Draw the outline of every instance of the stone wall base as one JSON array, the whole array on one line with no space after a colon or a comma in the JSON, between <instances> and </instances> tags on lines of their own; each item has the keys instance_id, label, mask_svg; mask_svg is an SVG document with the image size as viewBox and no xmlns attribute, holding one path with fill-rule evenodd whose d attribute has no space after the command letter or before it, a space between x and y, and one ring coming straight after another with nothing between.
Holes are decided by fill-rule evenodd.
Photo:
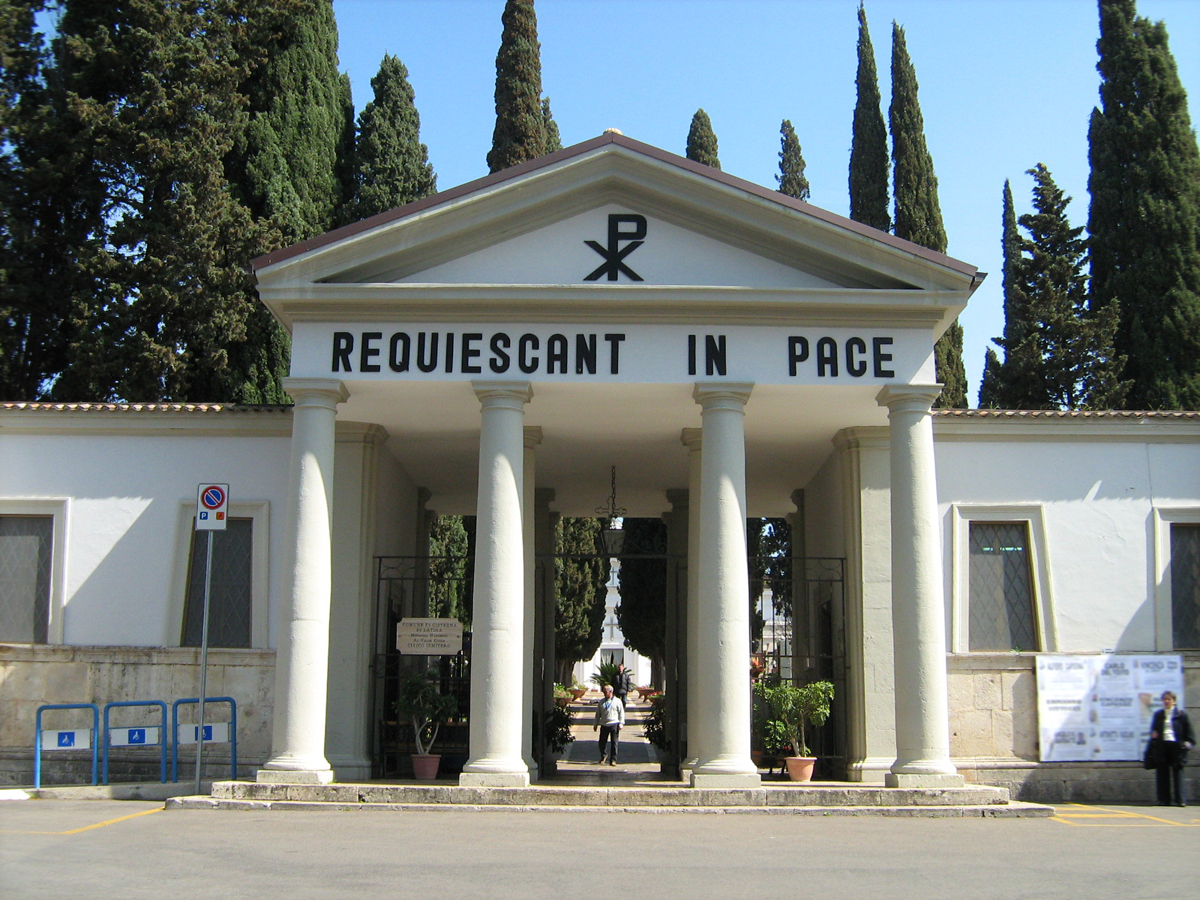
<instances>
[{"instance_id":1,"label":"stone wall base","mask_svg":"<svg viewBox=\"0 0 1200 900\"><path fill-rule=\"evenodd\" d=\"M1018 760L975 760L956 759L955 763L967 782L1008 788L1014 800L1042 803L1078 802L1087 803L1156 802L1155 772L1144 770L1140 762L1041 763ZM1186 772L1187 794L1193 802L1200 800L1200 765L1188 765Z\"/></svg>"}]
</instances>

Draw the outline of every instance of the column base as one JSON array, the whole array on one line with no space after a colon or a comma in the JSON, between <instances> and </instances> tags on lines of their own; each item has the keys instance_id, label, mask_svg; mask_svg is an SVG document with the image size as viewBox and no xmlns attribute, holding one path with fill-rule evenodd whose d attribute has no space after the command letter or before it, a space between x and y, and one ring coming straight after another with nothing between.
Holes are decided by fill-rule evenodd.
<instances>
[{"instance_id":1,"label":"column base","mask_svg":"<svg viewBox=\"0 0 1200 900\"><path fill-rule=\"evenodd\" d=\"M321 785L334 783L334 774L332 770L292 770L264 769L257 770L256 779L257 783L276 784Z\"/></svg>"},{"instance_id":2,"label":"column base","mask_svg":"<svg viewBox=\"0 0 1200 900\"><path fill-rule=\"evenodd\" d=\"M459 785L463 787L512 787L525 788L530 786L530 780L529 773L478 772L463 772L460 776Z\"/></svg>"},{"instance_id":3,"label":"column base","mask_svg":"<svg viewBox=\"0 0 1200 900\"><path fill-rule=\"evenodd\" d=\"M881 757L867 758L850 764L848 768L848 780L855 783L884 785L887 777L895 761L895 756L885 758Z\"/></svg>"},{"instance_id":4,"label":"column base","mask_svg":"<svg viewBox=\"0 0 1200 900\"><path fill-rule=\"evenodd\" d=\"M690 787L700 789L754 789L761 788L762 783L760 774L740 774L734 773L706 774L693 771L690 776Z\"/></svg>"},{"instance_id":5,"label":"column base","mask_svg":"<svg viewBox=\"0 0 1200 900\"><path fill-rule=\"evenodd\" d=\"M956 788L965 786L965 779L959 774L913 773L888 773L885 777L885 786L892 788Z\"/></svg>"}]
</instances>

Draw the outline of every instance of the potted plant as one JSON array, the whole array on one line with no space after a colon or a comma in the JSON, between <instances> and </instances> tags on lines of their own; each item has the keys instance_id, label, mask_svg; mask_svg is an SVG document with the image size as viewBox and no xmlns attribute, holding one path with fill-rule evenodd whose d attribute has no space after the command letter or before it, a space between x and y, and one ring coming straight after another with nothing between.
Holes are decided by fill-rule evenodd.
<instances>
[{"instance_id":1,"label":"potted plant","mask_svg":"<svg viewBox=\"0 0 1200 900\"><path fill-rule=\"evenodd\" d=\"M452 696L440 693L440 676L436 669L431 669L423 673L412 672L401 682L399 698L396 703L397 714L408 717L412 725L417 752L412 755L414 775L418 780L436 780L441 756L431 752L441 726L457 713L457 700Z\"/></svg>"},{"instance_id":2,"label":"potted plant","mask_svg":"<svg viewBox=\"0 0 1200 900\"><path fill-rule=\"evenodd\" d=\"M553 689L553 698L555 706L565 709L573 699L573 690L568 688L561 684L555 683Z\"/></svg>"},{"instance_id":3,"label":"potted plant","mask_svg":"<svg viewBox=\"0 0 1200 900\"><path fill-rule=\"evenodd\" d=\"M781 736L795 755L785 758L789 776L794 781L810 781L815 760L806 742L806 725L821 726L828 718L834 693L834 685L828 681L817 681L801 686L786 683L764 690L769 708L768 735L778 740Z\"/></svg>"}]
</instances>

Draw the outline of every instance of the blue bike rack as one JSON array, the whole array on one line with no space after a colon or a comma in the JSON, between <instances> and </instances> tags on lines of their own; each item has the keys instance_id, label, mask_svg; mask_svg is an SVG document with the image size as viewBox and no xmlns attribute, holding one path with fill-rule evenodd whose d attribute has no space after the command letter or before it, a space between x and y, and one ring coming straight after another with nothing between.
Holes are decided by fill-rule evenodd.
<instances>
[{"instance_id":1,"label":"blue bike rack","mask_svg":"<svg viewBox=\"0 0 1200 900\"><path fill-rule=\"evenodd\" d=\"M85 703L81 704L49 704L40 706L36 712L35 749L35 769L34 773L35 789L40 790L41 774L42 730L42 713L51 710L88 709L92 711L93 724L91 729L92 771L91 785L97 785L99 729L99 709L96 704Z\"/></svg>"},{"instance_id":2,"label":"blue bike rack","mask_svg":"<svg viewBox=\"0 0 1200 900\"><path fill-rule=\"evenodd\" d=\"M103 734L104 738L103 761L103 784L109 785L109 751L111 746L110 709L120 707L158 707L160 712L159 723L159 739L156 743L161 748L160 777L160 783L166 783L167 757L167 736L166 719L167 713L165 701L121 701L106 703L103 713ZM152 746L152 744L131 742L120 746Z\"/></svg>"},{"instance_id":3,"label":"blue bike rack","mask_svg":"<svg viewBox=\"0 0 1200 900\"><path fill-rule=\"evenodd\" d=\"M205 705L215 703L228 703L230 707L230 723L229 721L231 752L231 780L236 780L237 760L237 721L236 702L231 696L205 698ZM199 705L199 698L186 698L177 700L172 705L171 725L172 745L172 783L178 783L178 749L179 745L178 734L179 725L178 718L178 708L182 705ZM202 740L203 734L196 737Z\"/></svg>"}]
</instances>

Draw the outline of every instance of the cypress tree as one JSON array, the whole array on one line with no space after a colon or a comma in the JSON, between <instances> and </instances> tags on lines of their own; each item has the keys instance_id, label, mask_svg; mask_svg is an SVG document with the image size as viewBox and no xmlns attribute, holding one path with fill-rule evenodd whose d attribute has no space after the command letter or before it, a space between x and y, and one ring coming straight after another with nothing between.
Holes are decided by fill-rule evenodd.
<instances>
[{"instance_id":1,"label":"cypress tree","mask_svg":"<svg viewBox=\"0 0 1200 900\"><path fill-rule=\"evenodd\" d=\"M623 559L619 575L621 602L618 612L618 620L627 645L640 654L651 659L656 669L664 660L666 632L666 559L656 556L631 556ZM666 546L666 525L661 519L647 518L626 518L622 526L627 533L626 546L651 547Z\"/></svg>"},{"instance_id":2,"label":"cypress tree","mask_svg":"<svg viewBox=\"0 0 1200 900\"><path fill-rule=\"evenodd\" d=\"M363 219L436 193L436 176L428 158L427 148L420 140L420 122L406 68L401 59L385 54L378 72L371 82L374 96L359 116L355 171L356 193L352 207L352 220Z\"/></svg>"},{"instance_id":3,"label":"cypress tree","mask_svg":"<svg viewBox=\"0 0 1200 900\"><path fill-rule=\"evenodd\" d=\"M988 347L985 351L985 358L982 371L978 400L978 409L999 409L1004 407L1001 391L1002 389L1000 382L1002 365L994 349Z\"/></svg>"},{"instance_id":4,"label":"cypress tree","mask_svg":"<svg viewBox=\"0 0 1200 900\"><path fill-rule=\"evenodd\" d=\"M429 547L429 615L437 617L456 618L470 629L472 598L467 578L469 547L468 536L462 516L443 515L435 517L431 528Z\"/></svg>"},{"instance_id":5,"label":"cypress tree","mask_svg":"<svg viewBox=\"0 0 1200 900\"><path fill-rule=\"evenodd\" d=\"M489 171L493 173L543 155L547 152L546 118L549 111L548 102L543 108L540 51L533 0L507 0L502 17L503 28L500 48L496 60L497 74L495 92L496 119L492 147L487 156Z\"/></svg>"},{"instance_id":6,"label":"cypress tree","mask_svg":"<svg viewBox=\"0 0 1200 900\"><path fill-rule=\"evenodd\" d=\"M543 97L541 101L543 120L543 126L545 130L546 142L545 153L551 153L563 149L559 128L553 118L550 107L550 97Z\"/></svg>"},{"instance_id":7,"label":"cypress tree","mask_svg":"<svg viewBox=\"0 0 1200 900\"><path fill-rule=\"evenodd\" d=\"M858 61L856 80L857 98L854 113L849 175L850 219L890 233L892 225L889 210L889 164L886 127L884 122L875 59L864 8L861 2L858 11L859 26L857 47Z\"/></svg>"},{"instance_id":8,"label":"cypress tree","mask_svg":"<svg viewBox=\"0 0 1200 900\"><path fill-rule=\"evenodd\" d=\"M918 85L914 68L908 55L903 28L893 22L892 99L889 114L891 128L895 208L894 227L897 236L941 253L946 252L947 242L942 220L933 163L925 142L923 120L917 95ZM945 386L935 405L944 408L961 408L967 406L965 369L962 360L963 331L956 319L935 345L936 378Z\"/></svg>"},{"instance_id":9,"label":"cypress tree","mask_svg":"<svg viewBox=\"0 0 1200 900\"><path fill-rule=\"evenodd\" d=\"M799 200L807 201L810 197L810 186L805 174L805 166L800 143L790 120L784 119L781 126L781 150L779 156L780 173L776 178L781 193Z\"/></svg>"},{"instance_id":10,"label":"cypress tree","mask_svg":"<svg viewBox=\"0 0 1200 900\"><path fill-rule=\"evenodd\" d=\"M694 115L690 125L686 149L686 158L712 167L717 169L721 168L718 156L718 142L709 117L703 109L699 109Z\"/></svg>"},{"instance_id":11,"label":"cypress tree","mask_svg":"<svg viewBox=\"0 0 1200 900\"><path fill-rule=\"evenodd\" d=\"M1200 409L1200 156L1165 26L1137 16L1134 0L1100 0L1099 59L1101 106L1093 111L1089 128L1090 206L1088 226L1091 269L1091 305L1098 309L1120 301L1120 318L1115 351L1127 359L1125 374L1133 382L1126 401L1130 408Z\"/></svg>"},{"instance_id":12,"label":"cypress tree","mask_svg":"<svg viewBox=\"0 0 1200 900\"><path fill-rule=\"evenodd\" d=\"M354 115L348 101L347 80L338 72L337 33L331 0L250 0L270 31L262 36L269 50L265 64L257 66L241 88L249 100L249 122L242 140L226 164L237 194L262 226L276 231L275 246L296 243L327 231L342 220L350 168L346 159L349 139L347 125ZM279 383L288 373L290 350L289 338L261 304L256 304L246 323L246 339L230 346L231 368L245 375L232 397L242 403L286 403L289 399Z\"/></svg>"},{"instance_id":13,"label":"cypress tree","mask_svg":"<svg viewBox=\"0 0 1200 900\"><path fill-rule=\"evenodd\" d=\"M591 658L601 644L607 594L608 563L598 555L601 524L599 520L590 518L562 518L556 529L557 553L555 563L557 598L555 613L555 652L558 671L557 681L569 684L571 668L576 661Z\"/></svg>"}]
</instances>

